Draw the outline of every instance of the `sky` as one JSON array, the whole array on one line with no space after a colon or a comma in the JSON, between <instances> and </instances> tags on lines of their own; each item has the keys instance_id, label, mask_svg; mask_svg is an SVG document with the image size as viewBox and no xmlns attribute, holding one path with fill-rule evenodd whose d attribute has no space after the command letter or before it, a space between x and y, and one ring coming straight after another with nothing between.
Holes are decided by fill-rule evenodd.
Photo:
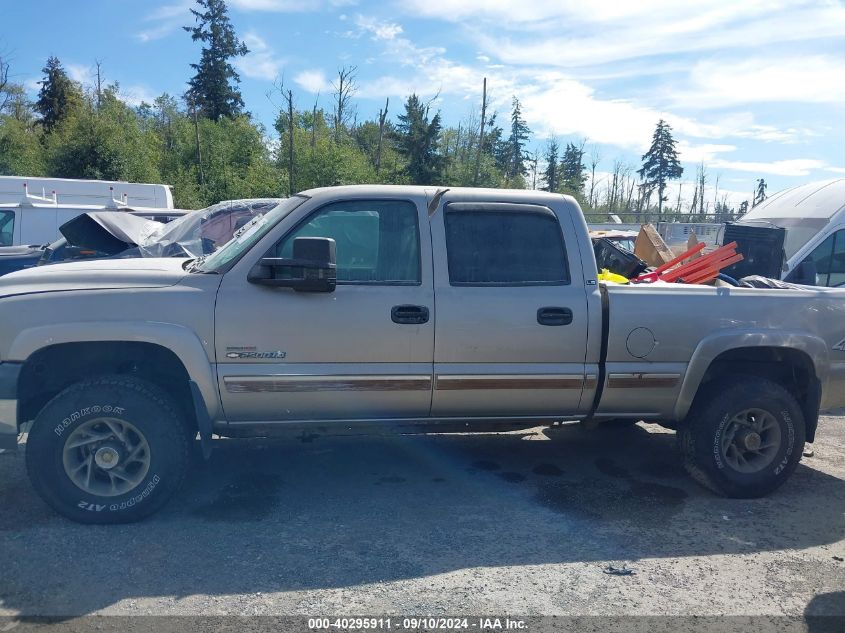
<instances>
[{"instance_id":1,"label":"sky","mask_svg":"<svg viewBox=\"0 0 845 633\"><path fill-rule=\"evenodd\" d=\"M842 177L845 171L843 120L845 116L845 3L832 1L750 0L605 0L596 3L579 0L381 0L228 0L232 24L251 52L236 62L247 110L270 132L280 98L271 94L278 81L294 91L296 105L305 110L316 102L330 109L332 83L340 66L357 66L357 119L374 118L389 97L389 115L394 121L406 96L415 91L441 111L446 125L456 125L480 109L482 78L487 77L489 100L501 123L507 124L512 96L518 96L533 137L532 149L543 151L549 138L586 143L601 159L597 180L604 179L617 160L637 170L658 120L663 117L673 128L684 169L684 199L691 193L697 163L706 163L710 197L718 174L719 192L735 204L751 197L757 178L765 178L769 193L809 181ZM192 24L191 0L0 0L0 50L11 62L11 75L35 94L46 57L57 55L73 79L92 86L96 59L107 82L119 82L123 98L134 105L163 93L182 95L201 49L181 27Z\"/></svg>"}]
</instances>

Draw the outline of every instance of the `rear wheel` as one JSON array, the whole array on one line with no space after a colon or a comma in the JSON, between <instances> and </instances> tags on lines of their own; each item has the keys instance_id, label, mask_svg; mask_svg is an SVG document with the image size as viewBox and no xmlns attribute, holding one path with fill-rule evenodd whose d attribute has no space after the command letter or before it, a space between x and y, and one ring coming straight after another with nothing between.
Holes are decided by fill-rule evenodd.
<instances>
[{"instance_id":1,"label":"rear wheel","mask_svg":"<svg viewBox=\"0 0 845 633\"><path fill-rule=\"evenodd\" d=\"M108 376L78 383L64 390L51 400L36 417L28 437L26 451L27 470L36 492L56 511L73 520L85 523L116 523L136 521L154 512L166 503L183 482L188 463L189 449L185 423L170 397L154 385L127 376Z\"/></svg>"},{"instance_id":2,"label":"rear wheel","mask_svg":"<svg viewBox=\"0 0 845 633\"><path fill-rule=\"evenodd\" d=\"M779 384L756 376L733 375L714 382L697 396L689 416L678 430L679 447L686 469L695 479L715 492L731 497L748 498L763 496L781 486L792 473L800 460L805 434L805 424L801 409L794 396Z\"/></svg>"}]
</instances>

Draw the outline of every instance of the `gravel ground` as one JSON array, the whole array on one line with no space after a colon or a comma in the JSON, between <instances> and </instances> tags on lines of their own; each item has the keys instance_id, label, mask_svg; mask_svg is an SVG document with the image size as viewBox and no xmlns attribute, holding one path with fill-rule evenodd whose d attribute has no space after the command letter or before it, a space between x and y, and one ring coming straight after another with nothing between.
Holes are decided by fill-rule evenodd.
<instances>
[{"instance_id":1,"label":"gravel ground","mask_svg":"<svg viewBox=\"0 0 845 633\"><path fill-rule=\"evenodd\" d=\"M649 424L622 430L585 431L575 425L498 435L375 435L219 441L210 462L195 466L187 486L163 511L141 524L113 527L76 525L54 514L38 499L27 482L22 454L0 455L0 616L108 614L299 615L487 613L585 615L788 615L845 613L845 417L823 417L813 458L805 458L785 487L764 500L730 500L717 497L694 484L681 470L674 452L674 435ZM609 575L606 566L634 568L635 575Z\"/></svg>"}]
</instances>

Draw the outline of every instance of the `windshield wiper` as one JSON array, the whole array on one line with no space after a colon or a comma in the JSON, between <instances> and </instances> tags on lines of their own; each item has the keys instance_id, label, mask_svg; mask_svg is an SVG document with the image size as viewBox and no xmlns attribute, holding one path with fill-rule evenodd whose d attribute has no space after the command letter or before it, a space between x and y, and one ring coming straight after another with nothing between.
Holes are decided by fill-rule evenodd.
<instances>
[{"instance_id":1,"label":"windshield wiper","mask_svg":"<svg viewBox=\"0 0 845 633\"><path fill-rule=\"evenodd\" d=\"M207 255L203 255L188 261L185 266L185 270L192 273L198 269L206 259Z\"/></svg>"}]
</instances>

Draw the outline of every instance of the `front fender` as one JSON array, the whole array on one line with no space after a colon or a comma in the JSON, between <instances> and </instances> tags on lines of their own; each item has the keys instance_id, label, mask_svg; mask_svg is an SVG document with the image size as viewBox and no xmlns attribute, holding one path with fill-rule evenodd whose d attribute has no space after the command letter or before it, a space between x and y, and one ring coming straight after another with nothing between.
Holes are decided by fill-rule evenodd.
<instances>
[{"instance_id":1,"label":"front fender","mask_svg":"<svg viewBox=\"0 0 845 633\"><path fill-rule=\"evenodd\" d=\"M729 350L760 347L768 347L792 349L806 353L813 363L817 379L825 386L830 367L827 343L822 339L805 331L737 330L713 333L701 340L692 354L674 410L674 419L679 420L685 418L708 368L719 355Z\"/></svg>"},{"instance_id":2,"label":"front fender","mask_svg":"<svg viewBox=\"0 0 845 633\"><path fill-rule=\"evenodd\" d=\"M83 321L47 325L21 330L11 344L7 360L24 361L37 351L46 347L67 343L98 342L141 342L153 344L170 349L182 362L189 376L197 385L212 419L217 419L222 413L214 373L214 366L207 350L213 350L213 342L201 340L193 330L179 324L145 321Z\"/></svg>"}]
</instances>

